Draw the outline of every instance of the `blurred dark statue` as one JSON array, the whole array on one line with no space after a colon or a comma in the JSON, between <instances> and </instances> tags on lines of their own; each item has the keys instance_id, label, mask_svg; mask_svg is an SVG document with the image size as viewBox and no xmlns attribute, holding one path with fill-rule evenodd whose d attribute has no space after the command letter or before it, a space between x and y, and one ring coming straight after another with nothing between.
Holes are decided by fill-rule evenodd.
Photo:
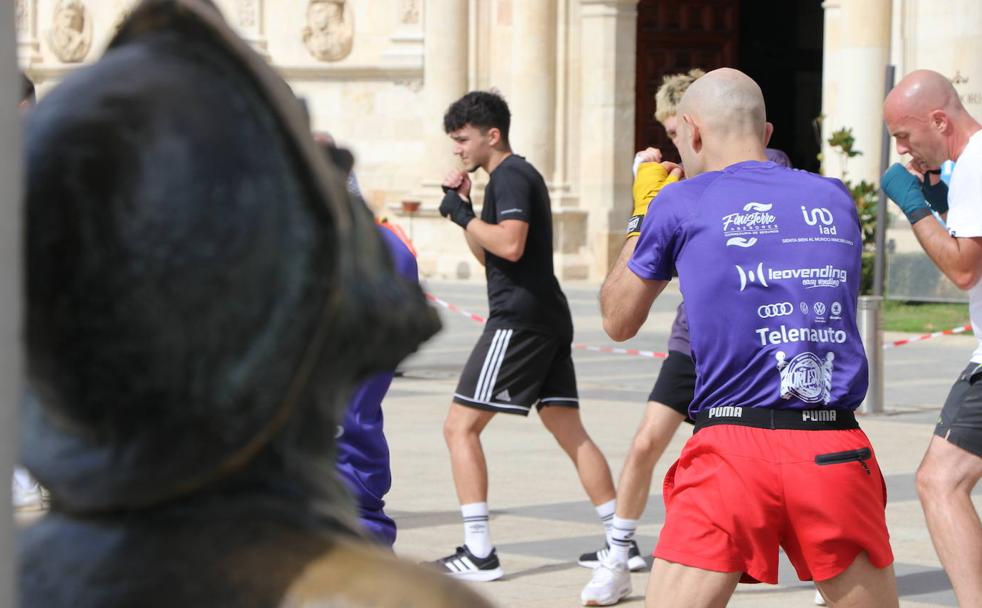
<instances>
[{"instance_id":1,"label":"blurred dark statue","mask_svg":"<svg viewBox=\"0 0 982 608\"><path fill-rule=\"evenodd\" d=\"M51 511L19 535L19 605L26 608L407 607L487 606L483 600L453 582L370 548L360 534L352 501L334 473L334 435L354 383L375 371L391 369L440 327L418 287L398 278L367 210L347 195L342 176L311 139L298 104L286 84L227 27L215 7L205 0L145 0L126 20L102 60L69 76L36 107L27 124L26 347L31 394L22 414L22 462L52 493Z\"/></svg>"}]
</instances>

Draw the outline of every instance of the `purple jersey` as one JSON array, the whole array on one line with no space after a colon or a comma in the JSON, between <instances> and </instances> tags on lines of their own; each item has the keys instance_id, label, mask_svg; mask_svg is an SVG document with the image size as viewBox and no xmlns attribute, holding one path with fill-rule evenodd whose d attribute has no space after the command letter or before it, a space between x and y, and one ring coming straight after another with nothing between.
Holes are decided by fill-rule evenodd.
<instances>
[{"instance_id":1,"label":"purple jersey","mask_svg":"<svg viewBox=\"0 0 982 608\"><path fill-rule=\"evenodd\" d=\"M642 279L668 281L677 271L688 317L692 351L697 373L695 396L689 410L692 417L702 410L725 405L782 409L857 408L867 390L867 362L855 319L861 271L862 236L854 202L840 181L797 170L782 168L771 162L746 161L666 187L650 206L629 268Z\"/></svg>"}]
</instances>

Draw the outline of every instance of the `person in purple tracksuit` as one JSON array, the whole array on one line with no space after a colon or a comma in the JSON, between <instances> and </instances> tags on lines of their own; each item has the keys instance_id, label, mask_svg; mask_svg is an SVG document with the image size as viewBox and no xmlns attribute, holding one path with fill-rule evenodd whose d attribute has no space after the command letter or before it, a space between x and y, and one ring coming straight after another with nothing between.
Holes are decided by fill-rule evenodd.
<instances>
[{"instance_id":1,"label":"person in purple tracksuit","mask_svg":"<svg viewBox=\"0 0 982 608\"><path fill-rule=\"evenodd\" d=\"M355 496L362 525L373 538L386 545L392 546L396 538L396 524L384 511L384 497L391 487L391 472L389 451L383 428L382 402L394 377L394 372L386 372L372 377L359 386L352 398L339 431L337 470ZM408 246L392 231L380 226L379 231L391 253L397 272L407 280L418 281L417 261Z\"/></svg>"}]
</instances>

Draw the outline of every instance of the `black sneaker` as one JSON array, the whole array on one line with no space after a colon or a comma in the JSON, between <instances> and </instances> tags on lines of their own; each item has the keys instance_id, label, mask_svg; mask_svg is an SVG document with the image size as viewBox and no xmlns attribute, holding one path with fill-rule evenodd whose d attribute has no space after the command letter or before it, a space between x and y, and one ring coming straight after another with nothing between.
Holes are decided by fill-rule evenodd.
<instances>
[{"instance_id":1,"label":"black sneaker","mask_svg":"<svg viewBox=\"0 0 982 608\"><path fill-rule=\"evenodd\" d=\"M465 545L457 548L454 554L426 564L456 578L470 581L483 582L493 581L502 577L503 572L494 548L486 558L475 557Z\"/></svg>"},{"instance_id":2,"label":"black sneaker","mask_svg":"<svg viewBox=\"0 0 982 608\"><path fill-rule=\"evenodd\" d=\"M606 542L604 547L597 551L582 554L577 561L578 565L589 568L594 568L598 567L600 563L609 553L609 546ZM638 571L643 570L647 567L647 563L641 555L636 541L632 540L628 555L628 569L631 571Z\"/></svg>"}]
</instances>

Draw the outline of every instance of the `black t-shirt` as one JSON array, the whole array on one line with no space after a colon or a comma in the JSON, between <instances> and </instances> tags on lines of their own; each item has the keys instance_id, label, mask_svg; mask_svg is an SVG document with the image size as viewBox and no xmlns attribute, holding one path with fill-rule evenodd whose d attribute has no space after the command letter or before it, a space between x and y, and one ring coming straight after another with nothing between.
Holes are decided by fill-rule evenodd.
<instances>
[{"instance_id":1,"label":"black t-shirt","mask_svg":"<svg viewBox=\"0 0 982 608\"><path fill-rule=\"evenodd\" d=\"M486 191L481 217L484 222L496 224L504 220L520 220L530 224L523 256L516 262L510 262L485 250L485 262L490 314L487 327L523 328L572 339L573 329L568 303L554 274L553 259L552 220L548 190L542 175L522 157L511 154L492 173Z\"/></svg>"}]
</instances>

